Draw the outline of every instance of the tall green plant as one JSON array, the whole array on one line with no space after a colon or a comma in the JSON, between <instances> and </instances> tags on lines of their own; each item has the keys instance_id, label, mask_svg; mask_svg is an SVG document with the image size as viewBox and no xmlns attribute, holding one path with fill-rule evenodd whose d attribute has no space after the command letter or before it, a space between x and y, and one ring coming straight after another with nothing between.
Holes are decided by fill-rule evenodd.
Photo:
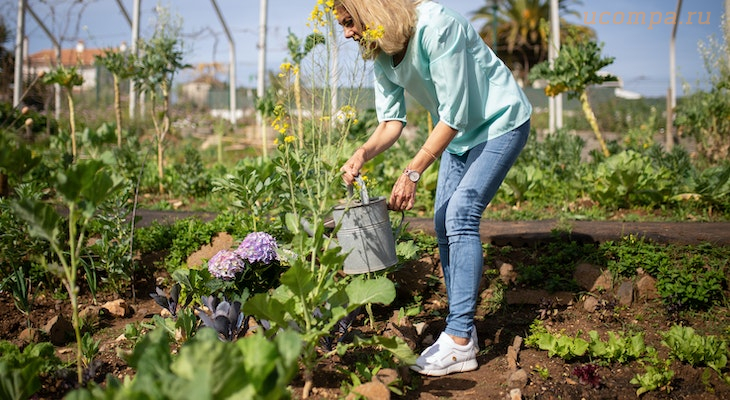
<instances>
[{"instance_id":1,"label":"tall green plant","mask_svg":"<svg viewBox=\"0 0 730 400\"><path fill-rule=\"evenodd\" d=\"M114 105L116 122L117 146L121 148L122 142L122 115L120 87L121 81L128 79L135 75L134 62L133 54L126 54L112 49L108 49L100 56L96 56L96 63L107 69L113 75L114 97Z\"/></svg>"},{"instance_id":2,"label":"tall green plant","mask_svg":"<svg viewBox=\"0 0 730 400\"><path fill-rule=\"evenodd\" d=\"M64 217L50 204L31 198L22 198L13 202L12 206L18 216L28 222L30 234L48 241L56 258L47 264L49 270L60 275L64 286L68 293L72 308L72 320L77 344L76 359L78 380L81 384L83 370L79 311L77 278L82 252L86 245L87 230L99 206L119 189L121 183L106 170L106 165L100 161L90 160L72 164L68 169L59 171L53 176L51 184L63 205L68 209L67 225L68 229L67 243L61 233Z\"/></svg>"},{"instance_id":3,"label":"tall green plant","mask_svg":"<svg viewBox=\"0 0 730 400\"><path fill-rule=\"evenodd\" d=\"M591 85L599 85L605 82L616 81L618 77L608 74L598 74L601 69L613 63L614 57L601 57L602 46L592 40L582 39L572 33L561 47L557 57L552 63L545 61L535 66L530 73L530 79L544 79L548 83L545 89L546 96L555 96L566 91L569 98L579 98L583 111L599 143L604 156L608 157L610 153L603 138L594 113L589 101L587 89Z\"/></svg>"},{"instance_id":4,"label":"tall green plant","mask_svg":"<svg viewBox=\"0 0 730 400\"><path fill-rule=\"evenodd\" d=\"M183 63L183 53L180 32L183 21L173 21L166 9L158 7L159 14L152 39L140 42L140 50L141 56L136 60L135 79L138 85L144 93L148 94L151 101L150 111L155 131L155 140L157 151L157 170L159 182L158 186L160 194L164 192L164 157L165 141L171 130L170 104L173 85L173 79L176 73L189 66Z\"/></svg>"},{"instance_id":5,"label":"tall green plant","mask_svg":"<svg viewBox=\"0 0 730 400\"><path fill-rule=\"evenodd\" d=\"M58 84L65 89L68 101L69 113L70 133L72 145L72 155L75 160L77 156L77 147L76 134L75 113L73 93L74 87L83 85L84 79L76 67L66 68L61 64L44 75L42 79L45 84Z\"/></svg>"},{"instance_id":6,"label":"tall green plant","mask_svg":"<svg viewBox=\"0 0 730 400\"><path fill-rule=\"evenodd\" d=\"M301 71L300 66L303 60L316 46L325 42L325 38L321 33L315 32L308 35L303 41L290 31L287 40L287 46L294 65L289 68L294 77L294 91L297 114L297 128L298 144L301 148L304 144L303 113L301 91Z\"/></svg>"},{"instance_id":7,"label":"tall green plant","mask_svg":"<svg viewBox=\"0 0 730 400\"><path fill-rule=\"evenodd\" d=\"M675 123L680 129L680 133L686 134L696 138L698 145L698 151L709 160L713 162L727 161L730 150L730 35L725 26L723 41L712 38L699 44L699 49L704 61L710 82L710 89L706 91L698 90L678 103Z\"/></svg>"}]
</instances>

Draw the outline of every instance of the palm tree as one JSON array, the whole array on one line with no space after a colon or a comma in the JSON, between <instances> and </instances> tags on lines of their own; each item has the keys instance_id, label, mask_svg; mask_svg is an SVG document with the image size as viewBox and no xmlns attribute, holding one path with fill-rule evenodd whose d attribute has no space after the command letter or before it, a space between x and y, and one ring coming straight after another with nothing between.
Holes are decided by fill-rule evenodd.
<instances>
[{"instance_id":1,"label":"palm tree","mask_svg":"<svg viewBox=\"0 0 730 400\"><path fill-rule=\"evenodd\" d=\"M531 67L548 59L548 38L549 30L544 22L549 21L550 7L550 0L497 0L497 45L495 49L492 30L494 14L490 1L485 0L487 4L476 10L472 16L472 21L487 20L480 30L480 34L487 44L493 47L497 54L509 67L513 69L519 78L526 82ZM561 19L561 37L566 34L567 29L577 30L588 38L595 38L595 32L588 27L572 25ZM576 11L569 9L571 5L581 4L580 0L559 0L560 15L572 14L577 15Z\"/></svg>"}]
</instances>

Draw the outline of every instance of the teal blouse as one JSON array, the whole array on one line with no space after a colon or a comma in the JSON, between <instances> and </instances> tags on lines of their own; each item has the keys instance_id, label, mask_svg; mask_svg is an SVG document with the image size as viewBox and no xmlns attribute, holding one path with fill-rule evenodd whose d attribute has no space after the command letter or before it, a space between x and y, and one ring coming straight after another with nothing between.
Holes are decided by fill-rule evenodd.
<instances>
[{"instance_id":1,"label":"teal blouse","mask_svg":"<svg viewBox=\"0 0 730 400\"><path fill-rule=\"evenodd\" d=\"M392 56L382 53L374 61L376 111L379 121L394 120L406 122L405 90L429 111L435 122L442 121L459 132L446 149L451 153L461 155L471 148L485 141L495 138L520 126L530 118L532 106L507 67L483 41L468 21L458 13L437 3L427 1L418 5L418 22L403 60L395 67Z\"/></svg>"}]
</instances>

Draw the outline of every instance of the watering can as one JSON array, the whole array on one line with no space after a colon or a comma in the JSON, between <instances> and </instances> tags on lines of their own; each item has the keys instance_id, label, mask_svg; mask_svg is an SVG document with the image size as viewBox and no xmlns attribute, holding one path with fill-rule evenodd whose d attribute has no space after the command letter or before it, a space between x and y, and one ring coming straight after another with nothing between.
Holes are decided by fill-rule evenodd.
<instances>
[{"instance_id":1,"label":"watering can","mask_svg":"<svg viewBox=\"0 0 730 400\"><path fill-rule=\"evenodd\" d=\"M378 271L395 265L398 261L395 249L395 240L389 216L385 197L378 197L371 200L367 193L367 189L361 177L357 175L356 180L360 187L360 201L350 201L346 204L335 206L333 210L334 223L342 224L337 232L338 242L345 253L349 253L344 262L344 272L348 274L358 274ZM349 199L353 198L353 188L351 184L348 188ZM403 222L403 217L397 230L401 229Z\"/></svg>"}]
</instances>

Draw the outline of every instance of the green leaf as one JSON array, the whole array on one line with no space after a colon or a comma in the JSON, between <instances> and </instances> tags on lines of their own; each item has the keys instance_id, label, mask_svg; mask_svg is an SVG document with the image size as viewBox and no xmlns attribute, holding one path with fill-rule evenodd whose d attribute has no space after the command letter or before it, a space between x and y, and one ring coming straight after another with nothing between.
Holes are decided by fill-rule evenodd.
<instances>
[{"instance_id":1,"label":"green leaf","mask_svg":"<svg viewBox=\"0 0 730 400\"><path fill-rule=\"evenodd\" d=\"M170 368L177 378L174 385L176 389L171 398L182 398L211 399L226 398L239 390L246 380L241 378L245 376L249 379L256 379L249 376L252 371L244 371L241 354L237 351L231 351L234 346L232 343L220 341L216 332L211 328L202 328L194 338L181 347L179 354L172 364Z\"/></svg>"},{"instance_id":2,"label":"green leaf","mask_svg":"<svg viewBox=\"0 0 730 400\"><path fill-rule=\"evenodd\" d=\"M30 235L46 240L54 245L58 245L58 239L60 231L61 217L54 208L47 204L39 201L28 198L22 198L12 203L12 207L17 216L28 222Z\"/></svg>"},{"instance_id":3,"label":"green leaf","mask_svg":"<svg viewBox=\"0 0 730 400\"><path fill-rule=\"evenodd\" d=\"M345 288L348 295L351 305L362 305L371 303L390 304L395 298L395 287L392 281L385 277L380 277L373 279L366 279L362 277L357 277Z\"/></svg>"},{"instance_id":4,"label":"green leaf","mask_svg":"<svg viewBox=\"0 0 730 400\"><path fill-rule=\"evenodd\" d=\"M308 270L298 264L295 264L281 276L280 281L283 285L285 285L297 296L307 296L315 289L315 283L313 279L313 274Z\"/></svg>"},{"instance_id":5,"label":"green leaf","mask_svg":"<svg viewBox=\"0 0 730 400\"><path fill-rule=\"evenodd\" d=\"M40 371L41 361L37 359L28 361L25 365L19 366L12 366L6 361L0 361L0 398L11 400L24 400L29 398L42 387L38 378Z\"/></svg>"}]
</instances>

